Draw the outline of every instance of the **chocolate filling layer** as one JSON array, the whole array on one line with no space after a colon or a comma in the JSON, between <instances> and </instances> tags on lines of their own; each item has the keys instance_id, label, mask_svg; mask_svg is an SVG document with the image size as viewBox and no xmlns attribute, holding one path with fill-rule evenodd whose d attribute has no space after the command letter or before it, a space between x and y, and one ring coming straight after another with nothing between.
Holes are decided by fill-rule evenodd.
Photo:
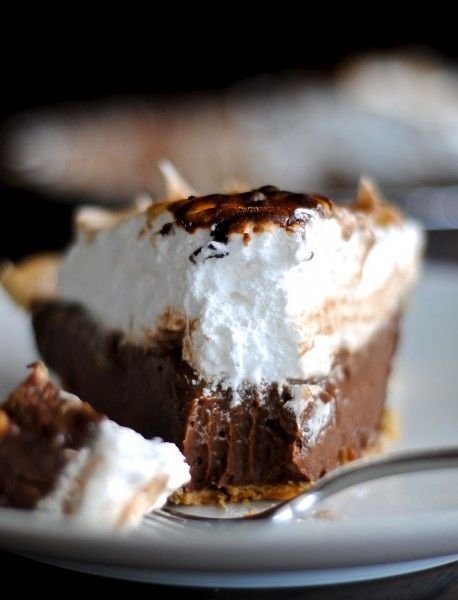
<instances>
[{"instance_id":1,"label":"chocolate filling layer","mask_svg":"<svg viewBox=\"0 0 458 600\"><path fill-rule=\"evenodd\" d=\"M60 389L49 380L46 368L41 363L36 363L30 376L9 397L0 410L0 504L24 508L34 508L39 500L52 491L61 472L67 463L88 440L94 432L96 423L102 418L88 404L62 399Z\"/></svg>"},{"instance_id":2,"label":"chocolate filling layer","mask_svg":"<svg viewBox=\"0 0 458 600\"><path fill-rule=\"evenodd\" d=\"M299 414L290 409L288 404L294 395L294 384L285 385L247 386L238 392L240 402L234 403L232 390L208 390L208 382L202 381L189 365L181 359L181 341L144 348L125 342L120 335L102 330L81 307L60 302L44 304L35 308L33 320L38 346L45 360L61 377L66 387L121 424L133 428L148 437L157 436L176 443L183 451L191 467L192 480L187 490L223 489L227 486L263 486L315 480L341 462L357 457L362 449L377 438L384 403L389 372L398 337L398 316L393 317L364 348L354 353L343 351L336 358L332 378L314 383L321 385L320 403L333 402L332 414L312 441L309 434L314 403L306 404Z\"/></svg>"}]
</instances>

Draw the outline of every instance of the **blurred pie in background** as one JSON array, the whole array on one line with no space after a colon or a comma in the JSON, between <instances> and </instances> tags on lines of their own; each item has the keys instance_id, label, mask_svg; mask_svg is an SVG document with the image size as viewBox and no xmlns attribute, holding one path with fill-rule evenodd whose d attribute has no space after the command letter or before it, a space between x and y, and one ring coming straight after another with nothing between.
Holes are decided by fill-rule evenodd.
<instances>
[{"instance_id":1,"label":"blurred pie in background","mask_svg":"<svg viewBox=\"0 0 458 600\"><path fill-rule=\"evenodd\" d=\"M221 92L180 95L172 98L132 97L38 110L19 115L9 123L4 164L9 182L62 197L79 197L83 200L108 201L127 201L140 192L161 193L161 177L156 165L163 159L170 159L201 193L211 193L222 186L228 189L254 187L269 182L293 190L325 190L330 187L353 186L361 172L374 177L383 185L407 185L456 181L456 165L458 161L458 81L456 69L434 58L417 54L368 54L345 64L331 77L323 78L289 73L252 79Z\"/></svg>"}]
</instances>

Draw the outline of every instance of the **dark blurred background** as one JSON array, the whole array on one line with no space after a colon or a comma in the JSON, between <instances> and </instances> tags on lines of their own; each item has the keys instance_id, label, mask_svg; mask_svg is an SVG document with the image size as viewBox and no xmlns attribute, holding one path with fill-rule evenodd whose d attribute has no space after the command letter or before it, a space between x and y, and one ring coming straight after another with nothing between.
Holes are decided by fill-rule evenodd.
<instances>
[{"instance_id":1,"label":"dark blurred background","mask_svg":"<svg viewBox=\"0 0 458 600\"><path fill-rule=\"evenodd\" d=\"M94 102L102 103L109 99L137 100L167 103L171 98L179 103L191 93L204 91L217 96L239 83L287 73L316 82L333 78L337 70L348 61L371 52L392 53L407 51L432 56L440 64L455 65L458 49L455 35L449 35L441 28L426 27L421 30L414 27L395 29L356 24L353 29L346 26L327 31L325 26L310 22L292 30L283 25L244 25L242 14L237 25L221 29L216 18L215 27L203 25L197 30L182 21L178 29L169 16L169 22L152 22L148 35L130 29L123 35L118 31L111 33L107 22L103 38L95 31L80 30L71 32L65 27L56 27L51 36L37 28L32 35L25 33L7 42L4 50L1 119L2 142L1 183L3 215L0 221L0 258L16 259L37 251L64 248L71 236L71 220L74 209L80 202L98 202L96 195L80 194L77 189L36 185L36 181L21 177L11 170L9 145L11 132L24 114L51 114L54 109L71 111L83 107L89 117ZM105 196L100 202L110 203Z\"/></svg>"},{"instance_id":2,"label":"dark blurred background","mask_svg":"<svg viewBox=\"0 0 458 600\"><path fill-rule=\"evenodd\" d=\"M274 29L246 27L241 22L239 30L211 29L195 34L191 30L187 33L182 32L164 41L164 36L157 38L153 29L148 37L140 34L138 40L131 35L124 38L117 33L107 40L85 39L82 31L72 34L65 30L49 45L45 37L28 46L29 50L11 60L4 60L4 86L2 97L3 117L25 109L74 100L90 100L112 95L149 94L217 88L254 75L296 68L318 72L330 72L346 59L369 51L416 50L431 50L441 56L456 59L458 55L457 37L442 27L426 26L393 29L392 25L380 29L369 24L337 27L328 32L324 26L316 28L311 24L305 25L301 33L282 28Z\"/></svg>"}]
</instances>

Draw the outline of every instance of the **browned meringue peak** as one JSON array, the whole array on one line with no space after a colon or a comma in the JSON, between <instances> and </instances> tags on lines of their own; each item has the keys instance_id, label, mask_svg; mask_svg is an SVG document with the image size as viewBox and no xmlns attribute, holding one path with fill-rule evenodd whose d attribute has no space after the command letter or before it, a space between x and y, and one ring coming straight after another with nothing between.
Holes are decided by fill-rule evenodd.
<instances>
[{"instance_id":1,"label":"browned meringue peak","mask_svg":"<svg viewBox=\"0 0 458 600\"><path fill-rule=\"evenodd\" d=\"M171 201L178 200L192 196L197 196L198 194L179 172L170 160L163 160L159 162L158 167L164 180L165 190L164 200L171 202Z\"/></svg>"},{"instance_id":2,"label":"browned meringue peak","mask_svg":"<svg viewBox=\"0 0 458 600\"><path fill-rule=\"evenodd\" d=\"M163 201L172 202L176 200L182 200L191 196L199 196L201 195L183 176L180 172L170 160L164 159L159 162L158 168L161 173L165 190L164 194ZM221 190L223 194L239 194L243 192L247 192L255 187L247 181L236 177L227 177L221 183Z\"/></svg>"},{"instance_id":3,"label":"browned meringue peak","mask_svg":"<svg viewBox=\"0 0 458 600\"><path fill-rule=\"evenodd\" d=\"M165 190L163 199L155 200L148 194L141 194L137 197L132 205L120 210L111 210L90 205L84 206L78 209L74 221L75 229L87 235L89 242L100 231L110 231L125 221L146 212L150 207L152 212L161 212L167 203L196 194L193 188L189 185L170 161L164 160L157 165L163 177Z\"/></svg>"},{"instance_id":4,"label":"browned meringue peak","mask_svg":"<svg viewBox=\"0 0 458 600\"><path fill-rule=\"evenodd\" d=\"M147 194L143 194L138 196L132 205L120 210L109 210L104 208L92 206L82 206L76 212L74 219L74 224L75 230L86 235L90 242L99 231L108 231L113 229L125 221L145 212L154 200Z\"/></svg>"},{"instance_id":5,"label":"browned meringue peak","mask_svg":"<svg viewBox=\"0 0 458 600\"><path fill-rule=\"evenodd\" d=\"M367 177L361 177L359 181L355 201L351 206L352 210L359 212L372 213L375 222L381 226L387 226L403 222L403 216L399 210L385 200L380 190L374 181Z\"/></svg>"},{"instance_id":6,"label":"browned meringue peak","mask_svg":"<svg viewBox=\"0 0 458 600\"><path fill-rule=\"evenodd\" d=\"M51 300L57 298L57 272L61 259L57 254L51 253L44 253L26 257L15 264L7 262L0 266L0 282L13 301L23 308L29 310L35 302Z\"/></svg>"}]
</instances>

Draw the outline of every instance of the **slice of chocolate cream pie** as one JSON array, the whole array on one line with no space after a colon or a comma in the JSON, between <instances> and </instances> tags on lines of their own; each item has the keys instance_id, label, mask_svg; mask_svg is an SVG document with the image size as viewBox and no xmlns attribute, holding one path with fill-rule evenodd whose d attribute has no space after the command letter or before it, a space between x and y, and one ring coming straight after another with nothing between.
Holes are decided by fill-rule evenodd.
<instances>
[{"instance_id":1,"label":"slice of chocolate cream pie","mask_svg":"<svg viewBox=\"0 0 458 600\"><path fill-rule=\"evenodd\" d=\"M112 422L76 397L61 390L50 380L47 369L40 361L32 365L32 371L28 378L12 392L0 409L0 505L50 511L56 514L70 514L91 525L117 527L136 524L147 511L165 504L169 495L189 480L189 468L177 447L158 439L147 440L137 433Z\"/></svg>"},{"instance_id":2,"label":"slice of chocolate cream pie","mask_svg":"<svg viewBox=\"0 0 458 600\"><path fill-rule=\"evenodd\" d=\"M32 302L33 322L37 344L44 359L61 377L66 387L118 422L148 436L159 436L180 446L191 468L191 482L173 498L180 503L205 503L216 499L287 498L341 463L357 457L379 438L389 376L406 299L418 275L424 238L418 225L402 216L394 207L382 200L371 182L361 181L355 201L341 206L320 195L287 192L268 186L241 193L176 198L140 209L126 217L101 218L88 212L80 214L77 238L60 265L55 298Z\"/></svg>"}]
</instances>

